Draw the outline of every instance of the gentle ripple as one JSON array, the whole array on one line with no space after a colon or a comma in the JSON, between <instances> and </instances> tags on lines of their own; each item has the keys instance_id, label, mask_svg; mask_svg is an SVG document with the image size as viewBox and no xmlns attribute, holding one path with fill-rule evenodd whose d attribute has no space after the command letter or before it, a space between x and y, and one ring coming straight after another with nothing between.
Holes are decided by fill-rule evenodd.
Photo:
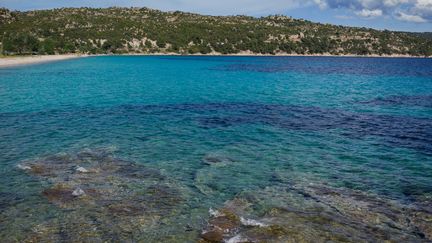
<instances>
[{"instance_id":1,"label":"gentle ripple","mask_svg":"<svg viewBox=\"0 0 432 243\"><path fill-rule=\"evenodd\" d=\"M140 241L193 242L223 222L227 228L224 239L245 237L250 240L275 241L275 233L281 239L311 239L315 236L324 241L365 240L428 241L430 227L421 220L432 215L432 63L432 59L289 57L163 57L115 56L109 57L92 57L37 65L0 69L0 228L0 239L7 241L49 241L68 242L75 238L84 241ZM78 186L88 193L80 201L70 195ZM79 166L93 171L91 176L77 173ZM257 223L273 225L266 231L249 224ZM350 205L355 205L366 214L361 218ZM324 238L325 230L332 230L335 238ZM213 213L209 215L209 208L219 209L227 215ZM247 211L241 202L253 205ZM294 226L289 219L300 222ZM287 230L296 228L296 234ZM17 168L19 163L24 171Z\"/></svg>"}]
</instances>

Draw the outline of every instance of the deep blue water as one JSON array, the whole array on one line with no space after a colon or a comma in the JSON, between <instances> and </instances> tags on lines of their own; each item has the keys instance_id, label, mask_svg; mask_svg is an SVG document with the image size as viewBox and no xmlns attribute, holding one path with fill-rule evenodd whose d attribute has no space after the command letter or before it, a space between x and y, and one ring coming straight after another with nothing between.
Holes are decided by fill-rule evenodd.
<instances>
[{"instance_id":1,"label":"deep blue water","mask_svg":"<svg viewBox=\"0 0 432 243\"><path fill-rule=\"evenodd\" d=\"M209 208L217 208L240 193L247 191L257 191L277 185L282 187L294 182L323 184L336 188L358 190L407 205L432 197L432 59L376 58L287 57L224 57L108 56L104 57L92 57L35 65L0 69L0 212L5 218L3 223L13 225L11 218L25 218L25 214L12 211L10 203L19 211L30 210L31 204L45 202L40 192L47 184L17 169L17 165L25 161L60 153L74 153L88 149L115 148L115 156L159 171L174 184L187 191L182 215L194 222L207 219ZM16 226L0 226L1 238L12 231L19 235L30 230L15 221ZM52 213L33 209L38 216L22 222L38 224L52 218ZM185 221L177 218L169 224L182 225Z\"/></svg>"}]
</instances>

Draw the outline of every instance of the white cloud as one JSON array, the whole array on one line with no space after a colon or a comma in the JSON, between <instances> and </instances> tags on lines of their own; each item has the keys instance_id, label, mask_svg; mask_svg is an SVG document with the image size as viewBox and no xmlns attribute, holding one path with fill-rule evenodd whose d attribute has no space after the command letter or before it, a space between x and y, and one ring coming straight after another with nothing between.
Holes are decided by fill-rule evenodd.
<instances>
[{"instance_id":1,"label":"white cloud","mask_svg":"<svg viewBox=\"0 0 432 243\"><path fill-rule=\"evenodd\" d=\"M416 15L407 14L402 12L401 12L396 15L396 18L402 21L410 22L423 23L427 22L427 20L420 16Z\"/></svg>"},{"instance_id":2,"label":"white cloud","mask_svg":"<svg viewBox=\"0 0 432 243\"><path fill-rule=\"evenodd\" d=\"M383 3L384 6L389 7L397 7L403 4L404 4L415 2L415 0L384 0Z\"/></svg>"},{"instance_id":3,"label":"white cloud","mask_svg":"<svg viewBox=\"0 0 432 243\"><path fill-rule=\"evenodd\" d=\"M320 9L324 9L328 7L326 0L314 0L314 3L318 5L320 8Z\"/></svg>"},{"instance_id":4,"label":"white cloud","mask_svg":"<svg viewBox=\"0 0 432 243\"><path fill-rule=\"evenodd\" d=\"M416 7L423 8L432 8L432 0L417 0L416 5L415 3Z\"/></svg>"},{"instance_id":5,"label":"white cloud","mask_svg":"<svg viewBox=\"0 0 432 243\"><path fill-rule=\"evenodd\" d=\"M344 9L361 18L374 18L384 16L392 16L399 20L407 22L415 22L417 23L432 22L432 0L315 0L314 2L321 8Z\"/></svg>"},{"instance_id":6,"label":"white cloud","mask_svg":"<svg viewBox=\"0 0 432 243\"><path fill-rule=\"evenodd\" d=\"M353 19L353 16L345 15L337 15L333 17L336 17L334 18L345 20Z\"/></svg>"},{"instance_id":7,"label":"white cloud","mask_svg":"<svg viewBox=\"0 0 432 243\"><path fill-rule=\"evenodd\" d=\"M379 17L383 15L383 11L379 9L370 10L368 9L362 9L364 10L354 12L358 15L358 16L366 18L370 18Z\"/></svg>"},{"instance_id":8,"label":"white cloud","mask_svg":"<svg viewBox=\"0 0 432 243\"><path fill-rule=\"evenodd\" d=\"M410 14L419 16L429 22L432 22L432 0L417 0L413 8L410 9Z\"/></svg>"}]
</instances>

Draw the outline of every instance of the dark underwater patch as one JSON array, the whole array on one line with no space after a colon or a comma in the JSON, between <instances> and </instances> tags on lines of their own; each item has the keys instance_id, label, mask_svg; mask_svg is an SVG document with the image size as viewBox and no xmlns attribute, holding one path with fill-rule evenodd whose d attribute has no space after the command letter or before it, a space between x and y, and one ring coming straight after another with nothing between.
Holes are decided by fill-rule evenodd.
<instances>
[{"instance_id":1,"label":"dark underwater patch","mask_svg":"<svg viewBox=\"0 0 432 243\"><path fill-rule=\"evenodd\" d=\"M183 61L181 62L188 61L194 61L213 62L234 63L250 62L250 58L245 59L244 57L237 57L217 56L159 56L158 59L170 61Z\"/></svg>"},{"instance_id":2,"label":"dark underwater patch","mask_svg":"<svg viewBox=\"0 0 432 243\"><path fill-rule=\"evenodd\" d=\"M15 193L7 192L0 192L0 212L1 212L5 209L16 204L22 200L22 198L16 194Z\"/></svg>"},{"instance_id":3,"label":"dark underwater patch","mask_svg":"<svg viewBox=\"0 0 432 243\"><path fill-rule=\"evenodd\" d=\"M4 113L0 115L2 122L0 126L0 136L3 132L10 133L16 128L38 129L44 131L55 128L46 127L45 123L59 124L63 127L73 126L85 117L91 125L86 129L93 129L112 128L116 124L124 122L141 126L146 123L158 121L185 122L185 121L195 123L203 129L221 128L247 124L259 124L297 131L320 131L336 129L340 130L342 135L352 138L361 139L367 136L374 136L380 139L385 145L409 148L425 154L432 154L432 119L407 116L387 115L368 113L355 113L342 110L307 106L272 104L248 103L206 103L202 104L145 105L126 105L110 108L77 108L72 111L68 110L58 110L30 113Z\"/></svg>"},{"instance_id":4,"label":"dark underwater patch","mask_svg":"<svg viewBox=\"0 0 432 243\"><path fill-rule=\"evenodd\" d=\"M401 76L405 77L409 76L422 77L432 77L431 60L425 59L410 59L402 58L398 59L374 58L335 57L264 57L253 59L247 63L237 63L221 65L210 69L213 70L235 72L239 71L268 73L291 72L326 75L327 74L369 75Z\"/></svg>"},{"instance_id":5,"label":"dark underwater patch","mask_svg":"<svg viewBox=\"0 0 432 243\"><path fill-rule=\"evenodd\" d=\"M414 106L419 107L432 108L432 95L395 95L393 96L381 97L367 101L363 101L358 103L370 105L385 106L407 106L409 107Z\"/></svg>"},{"instance_id":6,"label":"dark underwater patch","mask_svg":"<svg viewBox=\"0 0 432 243\"><path fill-rule=\"evenodd\" d=\"M212 128L225 127L244 124L261 124L279 127L292 130L319 131L333 129L339 129L343 130L343 135L355 138L362 138L366 136L375 136L381 138L386 144L397 147L404 147L414 149L423 153L432 154L432 119L403 116L382 115L348 112L336 109L326 109L315 107L309 107L285 105L271 105L249 104L244 103L242 104L219 104L209 105L208 110L221 109L227 112L221 115L212 115L204 116L198 119L201 126L208 129ZM203 107L196 107L200 109Z\"/></svg>"}]
</instances>

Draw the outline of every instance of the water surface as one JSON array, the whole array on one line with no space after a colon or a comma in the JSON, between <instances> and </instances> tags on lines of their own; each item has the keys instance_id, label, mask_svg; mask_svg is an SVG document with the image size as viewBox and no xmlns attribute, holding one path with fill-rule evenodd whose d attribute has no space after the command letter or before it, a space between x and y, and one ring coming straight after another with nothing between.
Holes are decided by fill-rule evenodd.
<instances>
[{"instance_id":1,"label":"water surface","mask_svg":"<svg viewBox=\"0 0 432 243\"><path fill-rule=\"evenodd\" d=\"M361 241L389 240L422 241L432 240L431 227L426 223L432 209L432 59L380 58L274 57L222 57L108 56L93 57L28 66L0 69L0 238L6 241L29 240L68 242L76 238L85 241L164 241L195 242L219 226L220 212L228 210L240 223L231 225L223 239L264 241L311 240L315 239ZM348 206L357 204L367 216L361 217ZM85 196L70 196L78 187L85 192ZM263 225L248 225L246 217ZM88 173L79 173L78 167L87 169ZM408 218L414 223L400 223ZM238 200L249 206L239 206ZM310 219L305 214L317 215Z\"/></svg>"}]
</instances>

